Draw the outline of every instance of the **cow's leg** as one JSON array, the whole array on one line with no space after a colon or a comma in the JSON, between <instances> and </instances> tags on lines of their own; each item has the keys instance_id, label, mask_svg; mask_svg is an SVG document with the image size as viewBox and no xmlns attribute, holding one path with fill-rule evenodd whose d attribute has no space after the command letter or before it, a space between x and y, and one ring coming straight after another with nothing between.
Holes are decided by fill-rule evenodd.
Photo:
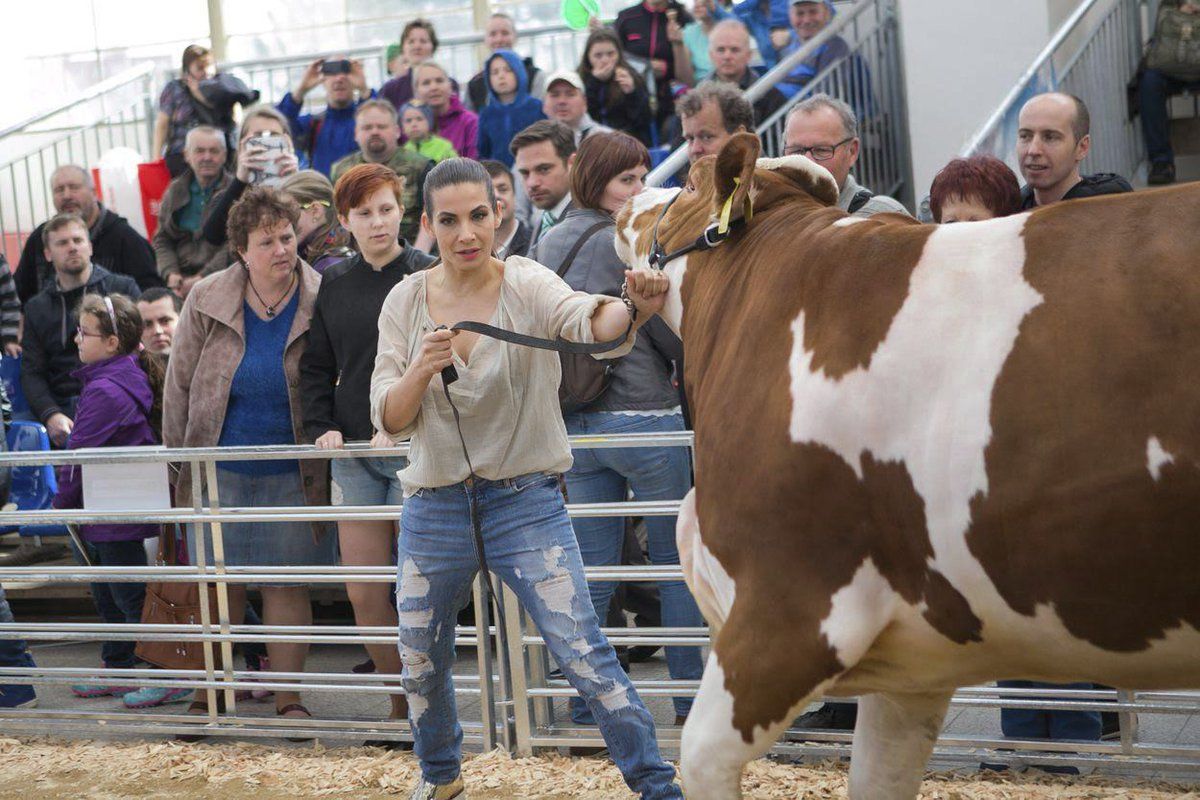
<instances>
[{"instance_id":1,"label":"cow's leg","mask_svg":"<svg viewBox=\"0 0 1200 800\"><path fill-rule=\"evenodd\" d=\"M924 769L941 728L952 692L928 694L872 694L861 697L853 741L849 788L850 800L913 800L917 795Z\"/></svg>"},{"instance_id":2,"label":"cow's leg","mask_svg":"<svg viewBox=\"0 0 1200 800\"><path fill-rule=\"evenodd\" d=\"M778 739L789 723L811 700L805 697L769 728L755 728L752 742L746 742L741 732L734 727L734 698L726 688L725 674L715 654L710 653L700 687L683 730L681 748L681 768L684 791L688 800L737 800L741 798L740 782L743 769L748 762L764 755Z\"/></svg>"}]
</instances>

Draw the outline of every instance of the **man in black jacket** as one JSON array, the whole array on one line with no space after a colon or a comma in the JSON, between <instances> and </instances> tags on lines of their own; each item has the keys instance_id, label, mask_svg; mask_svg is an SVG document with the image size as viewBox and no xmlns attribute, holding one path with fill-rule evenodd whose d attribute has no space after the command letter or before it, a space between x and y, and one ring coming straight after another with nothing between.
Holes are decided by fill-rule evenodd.
<instances>
[{"instance_id":1,"label":"man in black jacket","mask_svg":"<svg viewBox=\"0 0 1200 800\"><path fill-rule=\"evenodd\" d=\"M21 379L24 392L32 413L45 425L53 443L62 448L71 432L81 382L71 374L81 366L76 331L77 324L76 309L85 294L107 295L120 292L135 300L140 296L140 289L131 277L113 274L92 262L92 244L86 222L78 214L62 213L53 217L41 227L44 257L52 266L52 276L49 284L26 303L22 348Z\"/></svg>"},{"instance_id":2,"label":"man in black jacket","mask_svg":"<svg viewBox=\"0 0 1200 800\"><path fill-rule=\"evenodd\" d=\"M72 165L59 166L52 174L50 183L53 203L58 214L73 213L84 219L91 242L93 262L111 272L131 276L142 289L164 285L156 269L154 252L149 242L132 228L126 219L105 208L97 200L91 176L83 167ZM44 223L34 229L24 246L14 278L22 305L28 303L35 295L54 282L55 270L45 256L43 240Z\"/></svg>"},{"instance_id":3,"label":"man in black jacket","mask_svg":"<svg viewBox=\"0 0 1200 800\"><path fill-rule=\"evenodd\" d=\"M1086 105L1078 97L1063 93L1044 93L1031 99L1022 107L1018 120L1017 157L1026 185L1022 190L1022 211L1065 200L1132 191L1131 185L1122 177L1109 173L1081 176L1079 166L1090 150L1090 115Z\"/></svg>"}]
</instances>

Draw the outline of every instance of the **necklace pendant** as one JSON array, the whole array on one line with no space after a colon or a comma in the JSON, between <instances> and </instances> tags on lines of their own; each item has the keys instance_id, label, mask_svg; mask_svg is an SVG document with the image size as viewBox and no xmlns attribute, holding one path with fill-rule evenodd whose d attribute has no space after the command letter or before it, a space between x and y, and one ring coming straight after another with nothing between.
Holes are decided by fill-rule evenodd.
<instances>
[{"instance_id":1,"label":"necklace pendant","mask_svg":"<svg viewBox=\"0 0 1200 800\"><path fill-rule=\"evenodd\" d=\"M270 319L275 317L275 310L273 306L267 306L265 309L266 316Z\"/></svg>"}]
</instances>

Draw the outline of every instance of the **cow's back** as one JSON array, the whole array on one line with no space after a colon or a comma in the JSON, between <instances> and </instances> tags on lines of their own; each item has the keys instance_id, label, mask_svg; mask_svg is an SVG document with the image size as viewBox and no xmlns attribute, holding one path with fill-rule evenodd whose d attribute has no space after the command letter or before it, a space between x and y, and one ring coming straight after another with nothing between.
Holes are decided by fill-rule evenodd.
<instances>
[{"instance_id":1,"label":"cow's back","mask_svg":"<svg viewBox=\"0 0 1200 800\"><path fill-rule=\"evenodd\" d=\"M1200 397L1188 370L1200 354L1200 282L1190 264L1200 239L1185 223L1200 207L1198 190L1184 190L1071 203L993 222L937 228L869 222L834 227L838 212L776 213L691 270L685 287L687 382L696 420L698 509L702 529L746 531L752 542L714 534L704 540L739 586L739 604L750 617L824 623L837 617L835 594L857 580L875 580L902 625L890 631L891 641L929 657L952 651L976 678L997 667L1049 674L1075 657L1110 675L1123 667L1143 675L1153 640L1182 623L1197 626L1200 605L1193 577L1200 562L1200 543L1194 535L1200 486L1196 472ZM1018 644L1036 635L1069 639L1067 649L1039 654ZM1166 666L1154 681L1168 680L1174 667Z\"/></svg>"}]
</instances>

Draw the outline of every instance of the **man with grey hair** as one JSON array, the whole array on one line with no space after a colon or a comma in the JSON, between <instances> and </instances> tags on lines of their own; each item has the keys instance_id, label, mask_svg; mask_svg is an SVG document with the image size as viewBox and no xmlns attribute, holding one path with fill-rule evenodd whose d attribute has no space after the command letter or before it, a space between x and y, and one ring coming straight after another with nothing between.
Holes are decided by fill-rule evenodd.
<instances>
[{"instance_id":1,"label":"man with grey hair","mask_svg":"<svg viewBox=\"0 0 1200 800\"><path fill-rule=\"evenodd\" d=\"M92 247L91 261L111 272L131 276L142 289L164 285L155 266L154 252L149 242L132 228L126 219L105 208L97 199L91 174L84 168L76 165L62 165L52 173L50 183L53 204L57 213L75 213L85 221ZM54 284L54 267L44 254L42 222L27 238L14 276L19 297L23 305L43 289Z\"/></svg>"},{"instance_id":2,"label":"man with grey hair","mask_svg":"<svg viewBox=\"0 0 1200 800\"><path fill-rule=\"evenodd\" d=\"M749 66L752 54L750 32L742 22L736 19L725 19L713 26L708 36L708 52L713 65L712 79L733 85L744 92L761 76ZM753 103L755 123L760 125L786 103L786 97L774 86Z\"/></svg>"},{"instance_id":3,"label":"man with grey hair","mask_svg":"<svg viewBox=\"0 0 1200 800\"><path fill-rule=\"evenodd\" d=\"M693 163L707 155L715 155L735 133L755 130L754 109L736 86L711 80L703 82L685 95L677 104L677 111L680 117L683 138L688 148L689 163Z\"/></svg>"},{"instance_id":4,"label":"man with grey hair","mask_svg":"<svg viewBox=\"0 0 1200 800\"><path fill-rule=\"evenodd\" d=\"M804 155L830 172L837 183L840 193L838 206L856 216L870 216L882 212L908 213L902 204L890 197L876 194L856 181L851 172L859 156L860 148L857 119L853 110L844 102L821 92L799 103L789 112L784 133L784 155Z\"/></svg>"},{"instance_id":5,"label":"man with grey hair","mask_svg":"<svg viewBox=\"0 0 1200 800\"><path fill-rule=\"evenodd\" d=\"M158 227L152 240L160 275L175 270L185 279L198 274L222 269L230 263L227 247L208 243L201 233L213 207L212 198L226 189L232 179L226 168L226 146L224 134L214 127L201 125L193 128L187 133L183 155L188 168L170 182L160 202Z\"/></svg>"}]
</instances>

